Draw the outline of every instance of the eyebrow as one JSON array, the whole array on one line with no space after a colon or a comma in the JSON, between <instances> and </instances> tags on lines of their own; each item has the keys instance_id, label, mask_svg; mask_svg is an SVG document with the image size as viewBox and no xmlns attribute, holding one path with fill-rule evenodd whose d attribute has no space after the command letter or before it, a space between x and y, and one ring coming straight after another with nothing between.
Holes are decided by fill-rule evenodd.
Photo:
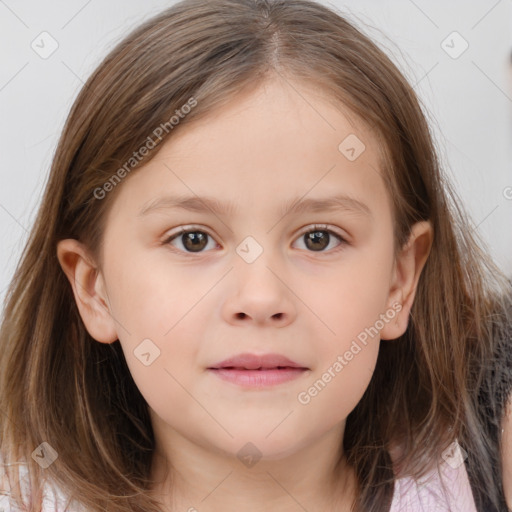
<instances>
[{"instance_id":1,"label":"eyebrow","mask_svg":"<svg viewBox=\"0 0 512 512\"><path fill-rule=\"evenodd\" d=\"M234 215L238 212L235 204L231 202L222 203L215 198L206 196L201 197L197 196L167 196L165 197L156 198L145 204L138 214L138 218L153 212L164 209L183 209L189 211L203 213L208 211L221 215ZM340 210L362 215L372 217L372 213L369 207L364 203L352 197L345 195L337 195L323 198L296 198L284 204L279 213L282 216L289 214L299 214L307 211L314 212L320 212Z\"/></svg>"}]
</instances>

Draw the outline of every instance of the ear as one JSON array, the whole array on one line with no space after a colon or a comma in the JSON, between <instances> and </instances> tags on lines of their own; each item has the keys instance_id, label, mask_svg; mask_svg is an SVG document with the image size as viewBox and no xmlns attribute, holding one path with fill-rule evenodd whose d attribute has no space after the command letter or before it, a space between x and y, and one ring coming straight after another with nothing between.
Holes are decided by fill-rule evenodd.
<instances>
[{"instance_id":1,"label":"ear","mask_svg":"<svg viewBox=\"0 0 512 512\"><path fill-rule=\"evenodd\" d=\"M90 335L96 340L103 343L112 343L118 339L115 327L115 322L111 314L103 277L85 247L75 239L66 239L57 242L57 257L63 270L71 284L76 303L85 326Z\"/></svg>"},{"instance_id":2,"label":"ear","mask_svg":"<svg viewBox=\"0 0 512 512\"><path fill-rule=\"evenodd\" d=\"M395 339L404 334L407 328L409 316L416 292L418 281L431 249L433 238L433 230L429 221L422 221L413 225L409 239L396 257L387 304L388 310L394 309L397 313L394 321L387 323L381 331L381 339L386 340Z\"/></svg>"}]
</instances>

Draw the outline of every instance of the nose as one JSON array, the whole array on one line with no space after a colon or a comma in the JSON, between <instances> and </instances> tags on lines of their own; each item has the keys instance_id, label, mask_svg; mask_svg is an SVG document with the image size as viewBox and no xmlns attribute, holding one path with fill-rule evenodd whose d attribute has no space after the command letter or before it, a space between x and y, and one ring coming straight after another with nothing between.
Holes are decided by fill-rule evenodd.
<instances>
[{"instance_id":1,"label":"nose","mask_svg":"<svg viewBox=\"0 0 512 512\"><path fill-rule=\"evenodd\" d=\"M224 304L222 313L226 321L235 325L252 324L284 327L294 321L297 314L295 297L291 290L291 283L286 283L286 276L270 267L267 260L262 258L250 264L243 261L236 265L231 278L232 287L227 300Z\"/></svg>"}]
</instances>

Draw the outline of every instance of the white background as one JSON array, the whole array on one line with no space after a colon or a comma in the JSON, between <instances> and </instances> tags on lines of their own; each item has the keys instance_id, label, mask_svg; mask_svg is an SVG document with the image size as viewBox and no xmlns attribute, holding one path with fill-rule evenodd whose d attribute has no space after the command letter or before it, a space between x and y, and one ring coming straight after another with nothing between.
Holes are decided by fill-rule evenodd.
<instances>
[{"instance_id":1,"label":"white background","mask_svg":"<svg viewBox=\"0 0 512 512\"><path fill-rule=\"evenodd\" d=\"M428 112L447 171L489 250L501 268L512 278L512 192L512 147L512 0L451 1L401 0L353 0L348 2L321 2L336 7L384 47L413 84ZM68 1L0 0L0 113L1 164L0 169L0 300L2 300L30 230L47 178L60 131L74 99L85 81L103 57L126 33L146 19L173 4L168 0L74 0ZM48 59L42 59L30 46L44 30L58 42L58 48ZM456 59L449 56L440 45L452 31L457 31L470 46ZM448 39L456 52L461 41Z\"/></svg>"}]
</instances>

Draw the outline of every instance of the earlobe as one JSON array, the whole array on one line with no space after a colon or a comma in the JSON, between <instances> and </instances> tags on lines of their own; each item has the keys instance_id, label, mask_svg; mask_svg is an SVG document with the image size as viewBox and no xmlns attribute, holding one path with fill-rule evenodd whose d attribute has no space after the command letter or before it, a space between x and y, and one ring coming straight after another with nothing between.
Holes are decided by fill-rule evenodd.
<instances>
[{"instance_id":1,"label":"earlobe","mask_svg":"<svg viewBox=\"0 0 512 512\"><path fill-rule=\"evenodd\" d=\"M388 309L394 309L398 311L394 319L387 324L381 331L381 339L386 340L396 339L405 333L408 325L409 316L414 300L420 276L429 255L433 239L433 230L429 221L421 221L412 226L409 239L397 256L393 271L388 298Z\"/></svg>"},{"instance_id":2,"label":"earlobe","mask_svg":"<svg viewBox=\"0 0 512 512\"><path fill-rule=\"evenodd\" d=\"M75 239L66 239L58 242L57 247L57 257L62 269L70 283L80 315L89 334L96 340L103 343L111 343L118 339L115 327L115 323L110 312L109 303L102 274L98 270L85 247Z\"/></svg>"}]
</instances>

